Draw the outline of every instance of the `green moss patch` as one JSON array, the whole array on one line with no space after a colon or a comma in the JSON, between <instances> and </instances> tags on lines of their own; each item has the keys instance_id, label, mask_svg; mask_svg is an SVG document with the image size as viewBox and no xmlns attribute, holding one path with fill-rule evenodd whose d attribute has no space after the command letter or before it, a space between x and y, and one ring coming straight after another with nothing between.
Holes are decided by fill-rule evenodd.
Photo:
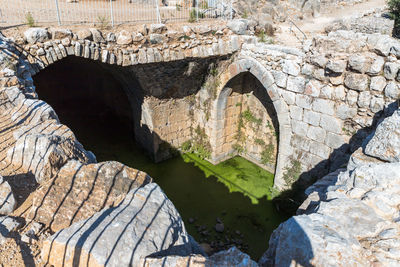
<instances>
[{"instance_id":1,"label":"green moss patch","mask_svg":"<svg viewBox=\"0 0 400 267\"><path fill-rule=\"evenodd\" d=\"M250 198L251 202L254 204L258 204L258 200L265 196L270 200L272 197L269 188L273 186L273 174L263 169L251 162L241 157L235 157L216 165L214 165L205 160L204 160L192 153L188 153L181 155L185 162L190 162L202 170L207 178L211 176L215 177L228 188L230 192L239 192Z\"/></svg>"}]
</instances>

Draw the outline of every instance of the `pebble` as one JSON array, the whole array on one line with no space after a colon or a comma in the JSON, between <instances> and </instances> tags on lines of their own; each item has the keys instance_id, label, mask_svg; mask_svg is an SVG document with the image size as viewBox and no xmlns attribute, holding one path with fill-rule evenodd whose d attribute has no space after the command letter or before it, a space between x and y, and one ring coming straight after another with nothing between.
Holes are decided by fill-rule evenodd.
<instances>
[{"instance_id":1,"label":"pebble","mask_svg":"<svg viewBox=\"0 0 400 267\"><path fill-rule=\"evenodd\" d=\"M224 230L224 224L222 223L217 223L215 226L215 230L220 233L222 233Z\"/></svg>"}]
</instances>

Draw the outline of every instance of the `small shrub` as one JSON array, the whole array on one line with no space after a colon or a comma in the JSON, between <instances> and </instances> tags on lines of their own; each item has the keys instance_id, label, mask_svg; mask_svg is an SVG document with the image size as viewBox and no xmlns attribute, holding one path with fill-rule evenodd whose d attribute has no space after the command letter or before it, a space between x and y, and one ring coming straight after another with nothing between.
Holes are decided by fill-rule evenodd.
<instances>
[{"instance_id":1,"label":"small shrub","mask_svg":"<svg viewBox=\"0 0 400 267\"><path fill-rule=\"evenodd\" d=\"M99 15L97 18L97 20L99 24L100 29L103 30L108 28L109 26L109 21L107 17L102 15Z\"/></svg>"},{"instance_id":2,"label":"small shrub","mask_svg":"<svg viewBox=\"0 0 400 267\"><path fill-rule=\"evenodd\" d=\"M176 4L176 9L177 11L181 11L181 6L178 4Z\"/></svg>"},{"instance_id":3,"label":"small shrub","mask_svg":"<svg viewBox=\"0 0 400 267\"><path fill-rule=\"evenodd\" d=\"M262 30L258 33L259 42L261 42L265 43L267 41L266 36L264 29Z\"/></svg>"},{"instance_id":4,"label":"small shrub","mask_svg":"<svg viewBox=\"0 0 400 267\"><path fill-rule=\"evenodd\" d=\"M391 18L395 20L395 25L398 26L399 26L400 22L400 0L390 0L387 2L387 6L388 5Z\"/></svg>"},{"instance_id":5,"label":"small shrub","mask_svg":"<svg viewBox=\"0 0 400 267\"><path fill-rule=\"evenodd\" d=\"M35 25L35 21L31 13L29 12L27 12L25 16L26 24L30 27L34 27Z\"/></svg>"},{"instance_id":6,"label":"small shrub","mask_svg":"<svg viewBox=\"0 0 400 267\"><path fill-rule=\"evenodd\" d=\"M249 11L245 10L242 15L243 20L244 19L247 19L248 17L248 12Z\"/></svg>"}]
</instances>

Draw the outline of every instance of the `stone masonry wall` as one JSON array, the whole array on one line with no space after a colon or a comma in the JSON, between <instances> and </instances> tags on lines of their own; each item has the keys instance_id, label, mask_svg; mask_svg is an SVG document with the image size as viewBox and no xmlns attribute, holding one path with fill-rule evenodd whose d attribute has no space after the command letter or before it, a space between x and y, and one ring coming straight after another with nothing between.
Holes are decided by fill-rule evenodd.
<instances>
[{"instance_id":1,"label":"stone masonry wall","mask_svg":"<svg viewBox=\"0 0 400 267\"><path fill-rule=\"evenodd\" d=\"M127 32L107 36L107 40L99 38L98 32L93 29L86 32L89 38L81 34L52 32L53 40L48 40L50 32L45 33L45 39L32 41L27 36L23 48L23 53L31 63L33 73L54 61L69 55L81 56L108 63L123 66L134 65L138 66L158 62L173 61L231 55L221 63L211 62L207 68L209 72L199 89L188 87L189 93L182 102L174 100L165 100L183 92L163 95L162 86L151 92L160 98L154 103L146 103L148 107L157 106L161 113L168 109L175 109L187 115L176 115L176 120L181 120L183 124L176 124L169 119L155 116L157 123L153 120L154 113L148 112L147 116L148 128L156 134L161 134L163 141L178 146L182 145L189 131L187 127L188 115L192 117L191 130L199 128L202 136L207 139L210 149L210 160L214 162L218 161L218 147L225 130L225 111L221 113L221 105L226 97L223 89L232 78L244 72L250 72L257 78L266 90L277 115L278 140L276 166L276 186L282 188L294 182L300 174L306 180L319 177L324 173L337 168L347 161L348 157L360 144L360 140L367 135L371 127L395 105L399 95L398 78L400 46L397 41L385 35L377 34L363 34L346 31L331 32L328 36L320 36L306 42L303 50L261 43L253 36L238 36L226 29L219 31L191 31L190 40L186 34L174 39L168 35L168 29L159 30L155 25L139 43L135 43L133 35L128 34L127 43L123 42ZM151 41L150 34L159 34L168 39L166 43ZM32 82L27 82L25 89L27 93L35 94ZM209 69L214 63L217 73ZM190 68L194 70L200 67L192 64ZM210 91L209 79L214 81ZM254 152L258 149L248 149Z\"/></svg>"},{"instance_id":2,"label":"stone masonry wall","mask_svg":"<svg viewBox=\"0 0 400 267\"><path fill-rule=\"evenodd\" d=\"M228 68L225 80L241 72L250 71L264 84L272 99L278 114L280 132L278 156L277 176L275 183L282 187L293 183L301 173L305 180L319 177L330 170L335 170L347 161L350 154L360 146L361 141L369 132L372 126L396 106L400 91L398 81L400 46L399 42L387 36L378 34L363 34L346 31L337 31L325 36L318 37L307 43L302 50L258 43L244 44L234 63ZM294 172L298 163L302 166L300 171ZM287 175L297 173L292 178Z\"/></svg>"}]
</instances>

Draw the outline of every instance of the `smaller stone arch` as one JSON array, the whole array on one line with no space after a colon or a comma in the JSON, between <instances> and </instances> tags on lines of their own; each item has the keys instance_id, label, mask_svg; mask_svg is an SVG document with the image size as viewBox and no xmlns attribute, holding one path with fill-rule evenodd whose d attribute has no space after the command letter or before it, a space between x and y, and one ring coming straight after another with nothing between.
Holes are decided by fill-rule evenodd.
<instances>
[{"instance_id":1,"label":"smaller stone arch","mask_svg":"<svg viewBox=\"0 0 400 267\"><path fill-rule=\"evenodd\" d=\"M224 127L224 114L223 110L225 110L227 98L231 93L230 89L225 87L230 80L242 73L249 72L262 84L271 100L276 113L279 126L278 151L276 161L274 186L282 190L285 186L282 176L284 171L285 162L287 162L291 152L290 141L292 133L290 124L289 109L287 105L280 95L272 75L261 63L254 59L250 58L242 58L230 64L220 75L220 82L217 91L217 97L213 104L210 118L212 119L211 130L211 142L212 149L217 147ZM211 157L214 164L222 160L217 157L217 153L213 149Z\"/></svg>"}]
</instances>

